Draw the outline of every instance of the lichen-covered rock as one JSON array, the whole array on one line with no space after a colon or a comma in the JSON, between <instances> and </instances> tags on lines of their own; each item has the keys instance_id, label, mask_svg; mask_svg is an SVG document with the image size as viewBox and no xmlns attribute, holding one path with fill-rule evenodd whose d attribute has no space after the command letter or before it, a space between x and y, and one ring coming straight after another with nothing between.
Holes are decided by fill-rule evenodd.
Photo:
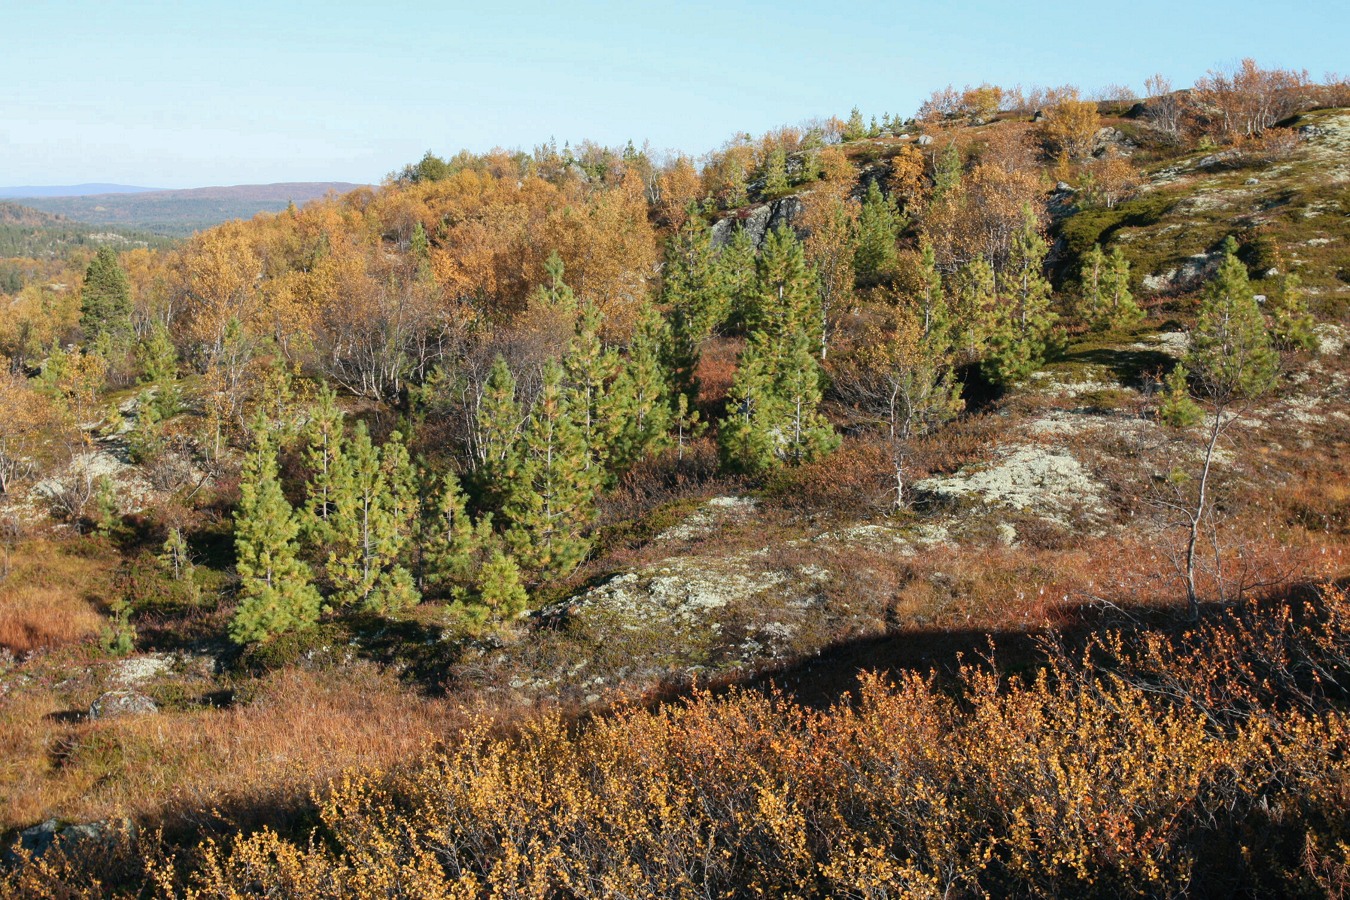
<instances>
[{"instance_id":1,"label":"lichen-covered rock","mask_svg":"<svg viewBox=\"0 0 1350 900\"><path fill-rule=\"evenodd\" d=\"M5 862L12 865L21 861L26 855L28 859L37 859L58 846L65 851L76 853L92 845L110 841L120 835L135 838L137 826L128 819L99 821L85 824L65 824L56 819L49 819L19 833L17 847L6 847L4 854Z\"/></svg>"},{"instance_id":2,"label":"lichen-covered rock","mask_svg":"<svg viewBox=\"0 0 1350 900\"><path fill-rule=\"evenodd\" d=\"M1020 446L1007 451L997 464L983 468L964 470L951 476L925 479L915 483L916 490L942 502L959 504L971 500L987 505L1029 511L1057 521L1062 514L1077 510L1092 515L1104 513L1101 486L1072 454L1064 450L1027 446Z\"/></svg>"},{"instance_id":3,"label":"lichen-covered rock","mask_svg":"<svg viewBox=\"0 0 1350 900\"><path fill-rule=\"evenodd\" d=\"M158 712L158 707L151 698L135 691L127 690L115 690L104 693L89 707L88 718L94 720Z\"/></svg>"}]
</instances>

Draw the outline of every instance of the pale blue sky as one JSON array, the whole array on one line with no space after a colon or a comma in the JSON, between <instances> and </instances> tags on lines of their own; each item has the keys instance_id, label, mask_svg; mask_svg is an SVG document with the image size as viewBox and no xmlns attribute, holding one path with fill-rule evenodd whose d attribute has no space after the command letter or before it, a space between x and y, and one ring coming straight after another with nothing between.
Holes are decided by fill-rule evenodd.
<instances>
[{"instance_id":1,"label":"pale blue sky","mask_svg":"<svg viewBox=\"0 0 1350 900\"><path fill-rule=\"evenodd\" d=\"M1350 4L1340 0L1245 0L1006 3L986 0L944 2L747 2L651 3L587 0L559 3L284 2L177 2L0 0L0 185L105 181L166 187L313 180L375 181L430 149L448 155L460 148L531 147L546 140L650 143L701 153L733 134L861 108L866 113L911 113L933 88L952 83L1138 85L1155 70L1186 86L1207 69L1253 55L1262 65L1307 68L1314 77L1350 69Z\"/></svg>"}]
</instances>

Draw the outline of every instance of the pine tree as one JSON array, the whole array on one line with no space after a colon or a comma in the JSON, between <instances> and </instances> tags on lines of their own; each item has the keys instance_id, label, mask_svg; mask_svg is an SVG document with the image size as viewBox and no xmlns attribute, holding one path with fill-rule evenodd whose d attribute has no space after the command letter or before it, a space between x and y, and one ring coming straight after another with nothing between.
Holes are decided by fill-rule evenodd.
<instances>
[{"instance_id":1,"label":"pine tree","mask_svg":"<svg viewBox=\"0 0 1350 900\"><path fill-rule=\"evenodd\" d=\"M1158 419L1168 426L1177 429L1187 428L1199 422L1203 417L1204 413L1191 397L1187 378L1189 373L1184 365L1178 364L1172 368L1164 380L1163 397L1157 413Z\"/></svg>"},{"instance_id":2,"label":"pine tree","mask_svg":"<svg viewBox=\"0 0 1350 900\"><path fill-rule=\"evenodd\" d=\"M376 450L363 423L358 423L342 454L334 462L332 483L332 508L328 520L328 558L325 572L335 590L334 598L340 605L382 612L403 608L419 601L409 572L400 563L411 533L412 500L408 499L409 465L400 435L393 433L382 451Z\"/></svg>"},{"instance_id":3,"label":"pine tree","mask_svg":"<svg viewBox=\"0 0 1350 900\"><path fill-rule=\"evenodd\" d=\"M258 445L246 459L240 487L240 501L235 516L235 543L241 602L229 629L232 640L241 644L266 640L276 635L313 624L321 613L321 599L311 580L311 571L298 557L299 522L283 493L277 475L275 450L262 430Z\"/></svg>"},{"instance_id":4,"label":"pine tree","mask_svg":"<svg viewBox=\"0 0 1350 900\"><path fill-rule=\"evenodd\" d=\"M1144 316L1129 290L1129 264L1120 247L1113 248L1111 256L1104 254L1098 243L1085 257L1080 272L1082 294L1081 317L1094 332L1131 327Z\"/></svg>"},{"instance_id":5,"label":"pine tree","mask_svg":"<svg viewBox=\"0 0 1350 900\"><path fill-rule=\"evenodd\" d=\"M421 221L416 221L409 242L409 253L416 268L417 278L424 280L431 280L432 274L430 244L426 231Z\"/></svg>"},{"instance_id":6,"label":"pine tree","mask_svg":"<svg viewBox=\"0 0 1350 900\"><path fill-rule=\"evenodd\" d=\"M768 471L778 463L777 451L779 440L775 428L780 419L779 411L781 404L776 394L773 369L760 340L752 338L739 358L727 401L727 415L722 421L719 433L719 443L725 465L735 470L752 473Z\"/></svg>"},{"instance_id":7,"label":"pine tree","mask_svg":"<svg viewBox=\"0 0 1350 900\"><path fill-rule=\"evenodd\" d=\"M516 381L504 358L499 355L494 361L484 385L475 420L473 459L475 466L472 483L481 506L498 508L508 495L510 482L515 476L518 463L518 448L522 427L522 418L516 398Z\"/></svg>"},{"instance_id":8,"label":"pine tree","mask_svg":"<svg viewBox=\"0 0 1350 900\"><path fill-rule=\"evenodd\" d=\"M954 142L951 142L936 159L934 165L934 184L930 201L936 203L952 198L960 191L963 174L963 162L961 154Z\"/></svg>"},{"instance_id":9,"label":"pine tree","mask_svg":"<svg viewBox=\"0 0 1350 900\"><path fill-rule=\"evenodd\" d=\"M1238 258L1236 242L1230 236L1224 243L1224 257L1214 278L1205 286L1186 361L1202 394L1218 405L1252 399L1266 392L1274 383L1278 372L1279 358L1271 347L1270 335L1257 303L1244 265Z\"/></svg>"},{"instance_id":10,"label":"pine tree","mask_svg":"<svg viewBox=\"0 0 1350 900\"><path fill-rule=\"evenodd\" d=\"M1300 278L1294 274L1289 274L1281 278L1268 300L1267 305L1271 320L1271 330L1276 346L1286 350L1316 350L1319 344L1314 318L1309 311L1306 298L1300 287Z\"/></svg>"},{"instance_id":11,"label":"pine tree","mask_svg":"<svg viewBox=\"0 0 1350 900\"><path fill-rule=\"evenodd\" d=\"M166 326L157 322L136 346L136 359L140 374L140 383L154 389L153 402L160 419L168 419L177 414L181 405L181 396L177 375L178 354Z\"/></svg>"},{"instance_id":12,"label":"pine tree","mask_svg":"<svg viewBox=\"0 0 1350 900\"><path fill-rule=\"evenodd\" d=\"M828 421L819 413L821 370L810 341L800 328L780 337L764 332L755 332L740 357L728 398L728 413L718 434L725 464L736 470L759 475L785 462L805 463L831 452L839 443Z\"/></svg>"},{"instance_id":13,"label":"pine tree","mask_svg":"<svg viewBox=\"0 0 1350 900\"><path fill-rule=\"evenodd\" d=\"M814 340L819 340L819 298L815 273L807 263L803 246L791 229L781 226L768 235L756 266L756 280L752 301L747 311L746 327L752 331L763 331L777 340L800 330Z\"/></svg>"},{"instance_id":14,"label":"pine tree","mask_svg":"<svg viewBox=\"0 0 1350 900\"><path fill-rule=\"evenodd\" d=\"M998 277L999 302L994 312L988 337L988 355L981 365L985 376L996 384L1007 385L1023 380L1042 364L1050 348L1056 316L1050 307L1051 287L1043 273L1044 260L1048 249L1032 209L1025 207L1023 224L1012 238L1008 264Z\"/></svg>"},{"instance_id":15,"label":"pine tree","mask_svg":"<svg viewBox=\"0 0 1350 900\"><path fill-rule=\"evenodd\" d=\"M669 338L669 328L656 309L649 305L642 312L619 377L615 381L605 415L615 425L608 464L613 472L622 473L644 457L669 445L672 420L672 385L663 359Z\"/></svg>"},{"instance_id":16,"label":"pine tree","mask_svg":"<svg viewBox=\"0 0 1350 900\"><path fill-rule=\"evenodd\" d=\"M920 264L918 271L917 297L922 324L922 332L926 336L941 332L945 339L951 328L950 311L946 300L942 277L937 266L935 253L930 242L924 241L921 246Z\"/></svg>"},{"instance_id":17,"label":"pine tree","mask_svg":"<svg viewBox=\"0 0 1350 900\"><path fill-rule=\"evenodd\" d=\"M672 420L675 433L675 441L679 459L683 460L686 443L699 437L705 432L707 423L702 420L698 410L692 406L687 395L683 393L676 393Z\"/></svg>"},{"instance_id":18,"label":"pine tree","mask_svg":"<svg viewBox=\"0 0 1350 900\"><path fill-rule=\"evenodd\" d=\"M857 278L860 284L872 284L890 277L894 273L898 256L897 243L903 224L903 218L896 205L894 199L883 195L877 182L873 180L869 184L859 212L854 263Z\"/></svg>"},{"instance_id":19,"label":"pine tree","mask_svg":"<svg viewBox=\"0 0 1350 900\"><path fill-rule=\"evenodd\" d=\"M1103 280L1106 268L1106 257L1099 243L1094 243L1090 251L1084 255L1079 271L1079 277L1081 294L1080 307L1080 317L1092 330L1105 330L1107 321L1106 304L1103 294Z\"/></svg>"},{"instance_id":20,"label":"pine tree","mask_svg":"<svg viewBox=\"0 0 1350 900\"><path fill-rule=\"evenodd\" d=\"M101 247L86 272L81 295L81 329L93 340L104 338L110 339L116 344L124 346L130 337L132 328L131 322L132 306L129 278L118 262L116 253L108 246Z\"/></svg>"},{"instance_id":21,"label":"pine tree","mask_svg":"<svg viewBox=\"0 0 1350 900\"><path fill-rule=\"evenodd\" d=\"M733 232L730 239L720 250L717 257L718 275L729 299L732 321L743 326L750 316L750 309L754 305L757 282L756 248L745 228L738 227Z\"/></svg>"},{"instance_id":22,"label":"pine tree","mask_svg":"<svg viewBox=\"0 0 1350 900\"><path fill-rule=\"evenodd\" d=\"M320 389L311 408L304 432L307 445L304 454L304 460L310 474L307 485L306 529L322 538L332 509L334 470L343 451L343 412L337 403L336 393L325 384Z\"/></svg>"},{"instance_id":23,"label":"pine tree","mask_svg":"<svg viewBox=\"0 0 1350 900\"><path fill-rule=\"evenodd\" d=\"M517 617L528 608L528 594L521 583L520 570L514 559L497 549L478 572L476 603L484 609L488 617L505 622Z\"/></svg>"},{"instance_id":24,"label":"pine tree","mask_svg":"<svg viewBox=\"0 0 1350 900\"><path fill-rule=\"evenodd\" d=\"M782 416L778 454L781 458L796 464L812 461L828 454L838 447L839 439L829 422L818 410L822 399L820 366L811 343L800 329L790 338L781 362L775 387Z\"/></svg>"},{"instance_id":25,"label":"pine tree","mask_svg":"<svg viewBox=\"0 0 1350 900\"><path fill-rule=\"evenodd\" d=\"M507 528L507 539L518 560L544 577L568 573L581 563L589 549L589 540L581 534L592 518L598 473L588 468L588 450L567 403L562 370L555 362L545 367L543 385L532 409L521 444L520 459L501 513Z\"/></svg>"},{"instance_id":26,"label":"pine tree","mask_svg":"<svg viewBox=\"0 0 1350 900\"><path fill-rule=\"evenodd\" d=\"M182 526L174 525L169 528L166 539L161 546L161 551L158 557L160 561L172 574L174 580L191 579L194 568L190 558L188 545Z\"/></svg>"},{"instance_id":27,"label":"pine tree","mask_svg":"<svg viewBox=\"0 0 1350 900\"><path fill-rule=\"evenodd\" d=\"M700 343L726 322L731 313L731 285L723 266L719 265L721 255L712 245L711 230L693 208L678 233L667 241L661 299L666 308L680 313L694 341Z\"/></svg>"},{"instance_id":28,"label":"pine tree","mask_svg":"<svg viewBox=\"0 0 1350 900\"><path fill-rule=\"evenodd\" d=\"M1115 247L1110 255L1102 283L1102 291L1108 312L1107 327L1114 329L1123 329L1133 327L1144 317L1143 311L1136 303L1129 287L1130 277L1130 265L1121 248Z\"/></svg>"},{"instance_id":29,"label":"pine tree","mask_svg":"<svg viewBox=\"0 0 1350 900\"><path fill-rule=\"evenodd\" d=\"M767 156L764 165L764 184L763 193L767 196L775 196L786 192L789 188L786 152L780 147L775 147Z\"/></svg>"},{"instance_id":30,"label":"pine tree","mask_svg":"<svg viewBox=\"0 0 1350 900\"><path fill-rule=\"evenodd\" d=\"M993 324L993 315L997 305L996 277L993 267L980 255L959 270L952 332L953 348L960 358L967 362L975 361L985 352L987 340Z\"/></svg>"},{"instance_id":31,"label":"pine tree","mask_svg":"<svg viewBox=\"0 0 1350 900\"><path fill-rule=\"evenodd\" d=\"M163 422L159 405L155 402L158 398L144 390L137 398L137 413L135 426L127 436L128 452L133 462L144 465L158 459L165 449Z\"/></svg>"},{"instance_id":32,"label":"pine tree","mask_svg":"<svg viewBox=\"0 0 1350 900\"><path fill-rule=\"evenodd\" d=\"M534 296L535 301L546 308L573 315L577 309L577 298L571 287L564 281L565 265L557 251L553 251L545 262L545 270L547 277L547 283L539 286L536 290Z\"/></svg>"},{"instance_id":33,"label":"pine tree","mask_svg":"<svg viewBox=\"0 0 1350 900\"><path fill-rule=\"evenodd\" d=\"M1224 257L1214 278L1206 284L1185 360L1199 397L1207 403L1209 416L1208 437L1192 495L1168 504L1171 509L1184 511L1188 533L1183 574L1191 617L1199 616L1199 597L1196 575L1196 563L1204 526L1211 522L1211 481L1218 443L1228 428L1239 419L1243 408L1274 387L1278 376L1279 357L1271 345L1271 338L1249 282L1246 269L1236 255L1237 244L1231 236L1223 243ZM1172 387L1176 393L1180 391L1180 379Z\"/></svg>"},{"instance_id":34,"label":"pine tree","mask_svg":"<svg viewBox=\"0 0 1350 900\"><path fill-rule=\"evenodd\" d=\"M819 413L821 369L812 349L820 343L819 299L813 270L807 265L801 244L790 230L781 227L769 236L757 265L757 285L746 322L754 329L739 362L728 400L729 413L718 434L725 462L731 467L746 472L763 472L785 461L803 462L830 451L836 443L832 429Z\"/></svg>"},{"instance_id":35,"label":"pine tree","mask_svg":"<svg viewBox=\"0 0 1350 900\"><path fill-rule=\"evenodd\" d=\"M564 371L572 393L570 404L588 450L588 465L604 466L612 451L612 443L622 424L613 413L614 402L608 396L620 367L619 356L600 339L601 313L594 304L587 302L582 305L575 332L564 358Z\"/></svg>"},{"instance_id":36,"label":"pine tree","mask_svg":"<svg viewBox=\"0 0 1350 900\"><path fill-rule=\"evenodd\" d=\"M483 549L492 539L491 515L487 514L475 523L467 510L467 497L454 471L446 471L421 530L421 545L427 581L436 587L454 589L465 585L472 575L475 563Z\"/></svg>"},{"instance_id":37,"label":"pine tree","mask_svg":"<svg viewBox=\"0 0 1350 900\"><path fill-rule=\"evenodd\" d=\"M847 141L854 141L859 140L867 136L867 131L860 109L855 106L851 111L842 133L842 140Z\"/></svg>"}]
</instances>

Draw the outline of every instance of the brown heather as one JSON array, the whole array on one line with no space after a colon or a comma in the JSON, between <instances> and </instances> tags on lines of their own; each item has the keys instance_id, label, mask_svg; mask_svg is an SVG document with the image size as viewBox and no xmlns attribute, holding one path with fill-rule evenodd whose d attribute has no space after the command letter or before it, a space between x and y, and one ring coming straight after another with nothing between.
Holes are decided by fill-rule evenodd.
<instances>
[{"instance_id":1,"label":"brown heather","mask_svg":"<svg viewBox=\"0 0 1350 900\"><path fill-rule=\"evenodd\" d=\"M1002 676L985 664L965 663L949 683L919 673L863 678L854 696L825 710L811 710L779 694L735 691L720 697L704 694L655 710L628 707L577 730L548 715L503 738L481 721L401 772L356 767L333 780L320 798L320 826L285 837L270 828L175 855L150 836L99 850L99 860L48 855L4 883L8 896L118 896L100 877L125 878L124 894L203 898L282 897L882 897L1200 895L1338 895L1350 870L1346 797L1350 730L1342 707L1350 671L1350 598L1331 587L1304 603L1248 604L1215 614L1186 634L1108 632L1073 649L1047 640L1045 665L1024 676ZM291 733L296 739L319 720L302 718ZM369 725L351 740L368 740L385 729Z\"/></svg>"}]
</instances>

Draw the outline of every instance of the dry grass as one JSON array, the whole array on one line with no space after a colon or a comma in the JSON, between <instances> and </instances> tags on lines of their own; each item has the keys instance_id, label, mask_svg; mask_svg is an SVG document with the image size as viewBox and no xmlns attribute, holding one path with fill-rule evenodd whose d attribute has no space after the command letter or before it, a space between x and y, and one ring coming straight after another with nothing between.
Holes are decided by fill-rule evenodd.
<instances>
[{"instance_id":1,"label":"dry grass","mask_svg":"<svg viewBox=\"0 0 1350 900\"><path fill-rule=\"evenodd\" d=\"M124 815L176 826L218 817L242 825L270 815L267 808L285 799L304 801L310 788L351 765L386 768L411 760L422 747L456 729L461 719L448 703L410 695L396 680L367 666L356 666L339 673L286 670L249 686L251 698L224 709L201 708L88 722L77 714L102 690L95 679L68 690L64 684L17 689L0 704L0 831L25 826L52 816L80 822Z\"/></svg>"},{"instance_id":2,"label":"dry grass","mask_svg":"<svg viewBox=\"0 0 1350 900\"><path fill-rule=\"evenodd\" d=\"M77 542L36 539L22 544L11 552L8 577L0 582L0 646L17 655L69 646L97 635L105 622L98 608L107 591L117 565L111 549L90 540Z\"/></svg>"}]
</instances>

